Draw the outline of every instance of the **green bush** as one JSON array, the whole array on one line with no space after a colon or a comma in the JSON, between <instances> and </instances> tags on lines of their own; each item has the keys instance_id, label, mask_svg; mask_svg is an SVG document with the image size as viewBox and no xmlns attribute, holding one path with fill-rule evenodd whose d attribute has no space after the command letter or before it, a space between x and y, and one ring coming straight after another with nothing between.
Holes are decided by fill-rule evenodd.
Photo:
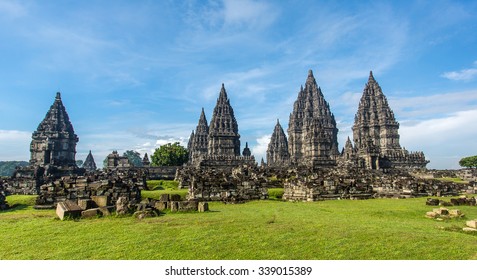
<instances>
[{"instance_id":1,"label":"green bush","mask_svg":"<svg viewBox=\"0 0 477 280\"><path fill-rule=\"evenodd\" d=\"M147 189L150 190L177 190L178 188L178 183L177 181L169 180L148 180L147 183Z\"/></svg>"},{"instance_id":2,"label":"green bush","mask_svg":"<svg viewBox=\"0 0 477 280\"><path fill-rule=\"evenodd\" d=\"M283 188L269 188L268 191L269 199L276 200L281 200L283 196L284 190Z\"/></svg>"}]
</instances>

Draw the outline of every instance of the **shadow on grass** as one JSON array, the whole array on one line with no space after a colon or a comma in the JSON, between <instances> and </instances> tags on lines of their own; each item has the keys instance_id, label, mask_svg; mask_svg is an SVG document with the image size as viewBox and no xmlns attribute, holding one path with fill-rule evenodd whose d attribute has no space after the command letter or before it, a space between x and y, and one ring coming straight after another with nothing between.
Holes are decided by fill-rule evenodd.
<instances>
[{"instance_id":1,"label":"shadow on grass","mask_svg":"<svg viewBox=\"0 0 477 280\"><path fill-rule=\"evenodd\" d=\"M14 211L27 209L30 206L26 204L14 204L7 209L3 211L5 213L14 212Z\"/></svg>"}]
</instances>

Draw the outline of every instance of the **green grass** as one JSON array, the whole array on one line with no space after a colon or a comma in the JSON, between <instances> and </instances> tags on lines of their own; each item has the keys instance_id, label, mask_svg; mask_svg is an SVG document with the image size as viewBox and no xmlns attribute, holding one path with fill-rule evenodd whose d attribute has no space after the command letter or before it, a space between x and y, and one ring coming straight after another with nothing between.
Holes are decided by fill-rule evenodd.
<instances>
[{"instance_id":1,"label":"green grass","mask_svg":"<svg viewBox=\"0 0 477 280\"><path fill-rule=\"evenodd\" d=\"M284 192L284 189L282 188L269 188L268 191L269 199L272 200L281 200L283 196Z\"/></svg>"},{"instance_id":2,"label":"green grass","mask_svg":"<svg viewBox=\"0 0 477 280\"><path fill-rule=\"evenodd\" d=\"M143 198L149 198L159 200L160 196L163 194L176 194L180 195L183 200L185 200L188 193L188 189L184 189L176 190L172 189L169 189L165 190L161 190L147 191L145 190L141 191L141 194Z\"/></svg>"},{"instance_id":3,"label":"green grass","mask_svg":"<svg viewBox=\"0 0 477 280\"><path fill-rule=\"evenodd\" d=\"M437 180L449 182L460 183L467 183L469 182L461 179L462 178L454 177L444 177L440 178L436 178Z\"/></svg>"},{"instance_id":4,"label":"green grass","mask_svg":"<svg viewBox=\"0 0 477 280\"><path fill-rule=\"evenodd\" d=\"M178 183L177 181L169 180L148 180L147 183L147 189L150 190L174 190L178 189Z\"/></svg>"},{"instance_id":5,"label":"green grass","mask_svg":"<svg viewBox=\"0 0 477 280\"><path fill-rule=\"evenodd\" d=\"M255 201L239 204L210 203L210 213L168 213L158 217L139 220L129 217L109 217L64 221L57 220L54 210L34 210L31 206L35 200L33 196L8 196L9 205L17 204L16 208L0 213L0 259L198 259L445 259L477 259L477 235L460 231L467 219L477 219L477 207L468 206L450 207L460 209L466 215L465 219L438 221L425 218L425 213L433 208L425 205L426 198L397 200L393 199L383 199L356 201L346 200L307 202Z\"/></svg>"}]
</instances>

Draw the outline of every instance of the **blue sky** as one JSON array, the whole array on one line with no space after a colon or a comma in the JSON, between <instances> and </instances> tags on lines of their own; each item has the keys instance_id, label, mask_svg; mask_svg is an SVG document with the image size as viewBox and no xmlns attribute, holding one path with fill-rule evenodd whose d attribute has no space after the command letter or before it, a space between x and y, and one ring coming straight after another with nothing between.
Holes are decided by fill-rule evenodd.
<instances>
[{"instance_id":1,"label":"blue sky","mask_svg":"<svg viewBox=\"0 0 477 280\"><path fill-rule=\"evenodd\" d=\"M150 153L161 144L178 141L185 145L191 132L196 126L203 106L209 121L223 82L236 115L243 149L247 141L258 162L264 155L277 118L287 130L289 116L301 85L305 82L308 70L312 69L338 123L340 148L352 134L351 128L363 89L371 69L386 96L400 124L401 144L410 151L424 151L430 161L429 168L457 168L460 157L477 154L477 1L250 1L20 1L0 0L0 160L28 160L31 135L45 115L59 90L80 141L77 146L77 159L84 159L91 149L98 164L113 150L135 150Z\"/></svg>"}]
</instances>

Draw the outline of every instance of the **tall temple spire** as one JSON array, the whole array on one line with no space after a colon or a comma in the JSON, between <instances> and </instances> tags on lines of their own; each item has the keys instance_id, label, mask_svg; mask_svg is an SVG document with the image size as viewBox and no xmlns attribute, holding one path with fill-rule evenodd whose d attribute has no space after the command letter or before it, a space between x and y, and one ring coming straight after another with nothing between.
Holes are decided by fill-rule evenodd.
<instances>
[{"instance_id":1,"label":"tall temple spire","mask_svg":"<svg viewBox=\"0 0 477 280\"><path fill-rule=\"evenodd\" d=\"M399 124L396 120L393 113L383 92L373 75L371 70L368 80L365 86L358 107L353 128L353 138L358 155L363 161L364 167L372 169L378 169L385 166L393 165L398 166L410 165L421 168L425 167L427 163L423 154L422 157L414 158L412 165L407 157L408 152L400 146L399 139L400 137L398 132Z\"/></svg>"},{"instance_id":2,"label":"tall temple spire","mask_svg":"<svg viewBox=\"0 0 477 280\"><path fill-rule=\"evenodd\" d=\"M337 128L334 116L331 112L329 105L326 101L320 87L318 86L311 70L309 70L305 86L301 87L297 99L294 104L293 112L290 116L288 132L289 138L289 152L292 163L299 164L304 164L313 166L318 165L326 165L333 164L334 159L338 155Z\"/></svg>"},{"instance_id":3,"label":"tall temple spire","mask_svg":"<svg viewBox=\"0 0 477 280\"><path fill-rule=\"evenodd\" d=\"M57 166L76 166L75 158L76 150L76 144L79 140L78 136L74 133L74 130L61 99L61 95L58 91L56 94L55 100L46 114L45 118L39 124L37 129L32 135L32 141L30 147L31 156L30 160L30 164L36 166L42 166L50 164Z\"/></svg>"},{"instance_id":4,"label":"tall temple spire","mask_svg":"<svg viewBox=\"0 0 477 280\"><path fill-rule=\"evenodd\" d=\"M90 150L84 162L82 167L87 171L90 172L96 171L97 169L97 167L94 160L91 150Z\"/></svg>"},{"instance_id":5,"label":"tall temple spire","mask_svg":"<svg viewBox=\"0 0 477 280\"><path fill-rule=\"evenodd\" d=\"M282 127L277 118L277 123L272 134L267 150L267 166L276 166L285 165L289 163L290 156L288 150L288 142L285 134Z\"/></svg>"},{"instance_id":6,"label":"tall temple spire","mask_svg":"<svg viewBox=\"0 0 477 280\"><path fill-rule=\"evenodd\" d=\"M224 83L222 86L217 103L214 109L212 118L209 129L208 148L208 154L211 155L234 156L240 156L240 136L238 132L238 125L234 115L233 109L231 106L225 90Z\"/></svg>"},{"instance_id":7,"label":"tall temple spire","mask_svg":"<svg viewBox=\"0 0 477 280\"><path fill-rule=\"evenodd\" d=\"M198 123L196 127L195 134L193 130L189 139L188 149L189 151L189 163L194 164L200 161L202 156L207 155L208 151L208 144L209 128L205 114L204 108L202 108Z\"/></svg>"}]
</instances>

